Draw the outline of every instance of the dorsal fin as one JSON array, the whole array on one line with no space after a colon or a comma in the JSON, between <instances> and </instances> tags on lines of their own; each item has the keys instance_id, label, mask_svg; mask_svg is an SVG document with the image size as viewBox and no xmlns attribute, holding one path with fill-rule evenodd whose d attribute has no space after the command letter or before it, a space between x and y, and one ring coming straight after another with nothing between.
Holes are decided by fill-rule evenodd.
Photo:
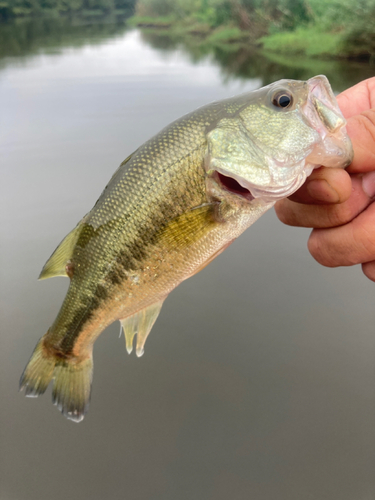
<instances>
[{"instance_id":1,"label":"dorsal fin","mask_svg":"<svg viewBox=\"0 0 375 500\"><path fill-rule=\"evenodd\" d=\"M125 336L127 353L131 354L133 347L133 339L136 333L137 334L136 353L138 357L142 356L144 352L144 345L149 334L160 312L164 299L163 299L139 311L133 315L120 320Z\"/></svg>"},{"instance_id":2,"label":"dorsal fin","mask_svg":"<svg viewBox=\"0 0 375 500\"><path fill-rule=\"evenodd\" d=\"M45 264L38 278L40 280L58 276L69 276L67 269L67 265L72 256L73 250L76 244L82 228L83 227L81 223L79 223L62 241Z\"/></svg>"}]
</instances>

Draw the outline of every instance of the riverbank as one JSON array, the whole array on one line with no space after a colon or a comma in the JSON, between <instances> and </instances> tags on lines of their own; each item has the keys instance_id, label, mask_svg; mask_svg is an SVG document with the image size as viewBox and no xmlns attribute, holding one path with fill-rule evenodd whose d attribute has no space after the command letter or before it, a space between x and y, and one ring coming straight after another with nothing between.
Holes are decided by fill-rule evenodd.
<instances>
[{"instance_id":1,"label":"riverbank","mask_svg":"<svg viewBox=\"0 0 375 500\"><path fill-rule=\"evenodd\" d=\"M7 21L17 21L21 19L69 19L75 23L98 22L118 23L126 20L128 26L140 28L145 32L168 36L188 45L200 45L208 50L217 47L230 52L241 48L263 50L276 56L287 58L304 57L331 60L352 60L375 64L375 0L362 0L359 5L351 0L342 0L339 5L331 0L275 0L271 3L239 0L202 0L198 3L191 0L74 0L48 0L48 4L39 0L35 0L32 4L27 0L5 0L0 3L0 19L3 31Z\"/></svg>"},{"instance_id":2,"label":"riverbank","mask_svg":"<svg viewBox=\"0 0 375 500\"><path fill-rule=\"evenodd\" d=\"M64 18L89 19L101 18L105 17L110 18L126 18L134 15L135 3L136 0L66 0L62 1L58 0L49 0L45 2L38 0L31 2L28 0L4 0L0 2L0 25L4 25L8 22L20 19L39 19L43 18L50 19Z\"/></svg>"},{"instance_id":3,"label":"riverbank","mask_svg":"<svg viewBox=\"0 0 375 500\"><path fill-rule=\"evenodd\" d=\"M325 32L314 26L301 27L293 31L280 32L268 35L264 33L264 29L257 29L258 33L242 30L233 23L219 26L215 28L206 23L199 23L187 20L182 22L167 16L158 18L134 16L127 20L127 24L140 29L167 35L173 38L194 37L198 39L200 43L210 46L237 45L244 45L263 49L268 52L278 53L287 56L305 56L314 58L333 59L346 59L362 61L372 61L375 57L374 51L364 43L348 43L345 34L342 30L331 32Z\"/></svg>"},{"instance_id":4,"label":"riverbank","mask_svg":"<svg viewBox=\"0 0 375 500\"><path fill-rule=\"evenodd\" d=\"M302 56L329 59L347 59L365 61L375 61L375 0L364 0L359 4L350 0L341 0L340 5L330 0L275 0L272 4L268 2L258 2L204 0L199 5L191 0L176 0L172 2L165 0L138 0L135 6L135 15L128 20L129 24L138 28L168 33L172 37L196 37L202 43L212 46L236 44L249 45L286 56Z\"/></svg>"}]
</instances>

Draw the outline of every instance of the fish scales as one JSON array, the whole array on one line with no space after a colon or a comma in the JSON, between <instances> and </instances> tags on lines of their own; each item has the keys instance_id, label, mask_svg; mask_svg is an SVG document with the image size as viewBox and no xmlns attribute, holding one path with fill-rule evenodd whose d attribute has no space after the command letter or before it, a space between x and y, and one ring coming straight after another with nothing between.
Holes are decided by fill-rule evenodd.
<instances>
[{"instance_id":1,"label":"fish scales","mask_svg":"<svg viewBox=\"0 0 375 500\"><path fill-rule=\"evenodd\" d=\"M61 349L66 355L70 353L84 323L89 320L93 313L105 300L118 291L115 284L122 286L122 279L128 279L124 271L137 270L145 257L156 233L164 226L167 221L206 201L203 162L205 137L203 131L204 121L195 134L191 131L198 122L195 118L190 124L188 119L183 123L164 132L160 146L156 138L135 153L118 171L91 212L85 218L83 230L72 257L74 264L74 277L60 313L50 330L50 339L56 349ZM108 259L113 263L111 268L107 265ZM165 199L173 200L173 203L165 203ZM66 331L62 339L61 331ZM56 341L53 331L57 332Z\"/></svg>"},{"instance_id":2,"label":"fish scales","mask_svg":"<svg viewBox=\"0 0 375 500\"><path fill-rule=\"evenodd\" d=\"M128 352L132 350L133 337L137 333L136 352L141 355L147 337L166 297L177 285L203 268L280 198L287 196L298 188L312 169L325 161L333 166L346 166L351 158L351 147L345 131L345 123L325 77L316 77L307 82L281 81L259 90L205 106L173 123L139 148L119 166L93 208L61 243L44 266L40 277L65 276L70 277L70 286L56 320L39 342L21 378L21 388L26 388L26 395L35 396L44 392L50 381L54 377L53 401L66 417L79 422L88 409L92 376L92 347L99 334L115 320L120 320L124 330Z\"/></svg>"}]
</instances>

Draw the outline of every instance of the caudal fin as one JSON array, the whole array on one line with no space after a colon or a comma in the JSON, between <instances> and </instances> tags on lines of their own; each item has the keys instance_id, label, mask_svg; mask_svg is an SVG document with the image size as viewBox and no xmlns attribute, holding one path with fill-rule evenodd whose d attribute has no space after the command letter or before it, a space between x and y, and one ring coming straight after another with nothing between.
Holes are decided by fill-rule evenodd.
<instances>
[{"instance_id":1,"label":"caudal fin","mask_svg":"<svg viewBox=\"0 0 375 500\"><path fill-rule=\"evenodd\" d=\"M44 393L52 378L54 379L52 397L54 403L65 417L76 422L80 422L84 417L88 410L90 398L93 368L92 354L84 359L70 358L63 358L46 349L44 345L44 336L39 341L21 377L20 384L20 390L25 389L25 395L31 397L36 397Z\"/></svg>"},{"instance_id":2,"label":"caudal fin","mask_svg":"<svg viewBox=\"0 0 375 500\"><path fill-rule=\"evenodd\" d=\"M27 365L20 379L20 390L25 389L25 395L29 397L36 397L45 392L52 378L56 362L55 358L47 353L44 347L43 336L36 346L28 364Z\"/></svg>"},{"instance_id":3,"label":"caudal fin","mask_svg":"<svg viewBox=\"0 0 375 500\"><path fill-rule=\"evenodd\" d=\"M53 403L55 404L65 417L76 422L80 422L84 417L88 410L90 400L93 366L92 355L88 358L78 361L74 359L59 361L56 365L54 372L54 382L52 396Z\"/></svg>"}]
</instances>

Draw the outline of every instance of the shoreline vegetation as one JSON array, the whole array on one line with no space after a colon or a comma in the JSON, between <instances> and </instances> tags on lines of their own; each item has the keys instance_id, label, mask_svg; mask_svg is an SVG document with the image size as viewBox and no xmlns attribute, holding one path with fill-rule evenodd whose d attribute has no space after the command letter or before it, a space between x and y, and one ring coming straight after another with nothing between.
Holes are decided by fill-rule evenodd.
<instances>
[{"instance_id":1,"label":"shoreline vegetation","mask_svg":"<svg viewBox=\"0 0 375 500\"><path fill-rule=\"evenodd\" d=\"M0 0L0 28L9 22L21 19L56 19L60 18L81 19L104 19L128 18L134 14L136 0Z\"/></svg>"},{"instance_id":2,"label":"shoreline vegetation","mask_svg":"<svg viewBox=\"0 0 375 500\"><path fill-rule=\"evenodd\" d=\"M168 37L177 42L192 45L198 44L207 50L218 48L230 52L243 48L261 51L270 55L293 59L302 57L332 60L350 60L375 63L375 0L0 0L0 32L9 21L24 19L68 18L72 20L107 21L126 21L126 25L140 28L145 33Z\"/></svg>"},{"instance_id":3,"label":"shoreline vegetation","mask_svg":"<svg viewBox=\"0 0 375 500\"><path fill-rule=\"evenodd\" d=\"M249 45L271 52L293 57L298 56L316 57L327 59L348 59L375 62L375 0L148 0L138 0L135 6L135 15L127 22L144 30L153 30L177 38L187 37L199 39L200 43L215 46L232 44L240 46Z\"/></svg>"}]
</instances>

